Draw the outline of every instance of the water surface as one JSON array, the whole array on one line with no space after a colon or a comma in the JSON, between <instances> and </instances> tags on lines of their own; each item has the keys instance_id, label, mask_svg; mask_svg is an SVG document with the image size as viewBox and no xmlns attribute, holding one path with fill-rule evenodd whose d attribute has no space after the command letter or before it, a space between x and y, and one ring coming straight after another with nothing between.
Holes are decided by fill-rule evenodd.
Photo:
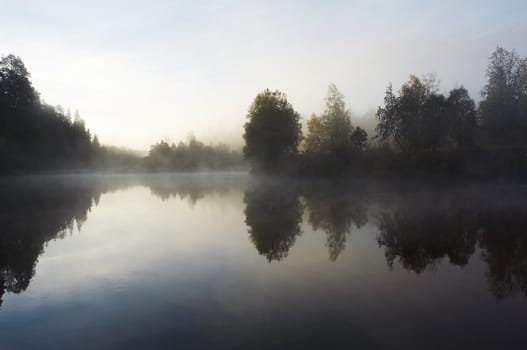
<instances>
[{"instance_id":1,"label":"water surface","mask_svg":"<svg viewBox=\"0 0 527 350\"><path fill-rule=\"evenodd\" d=\"M250 178L247 174L226 174L66 176L19 177L0 180L0 349L272 349L415 349L476 348L526 349L525 318L527 311L527 187L516 185L432 186L361 181L337 182Z\"/></svg>"}]
</instances>

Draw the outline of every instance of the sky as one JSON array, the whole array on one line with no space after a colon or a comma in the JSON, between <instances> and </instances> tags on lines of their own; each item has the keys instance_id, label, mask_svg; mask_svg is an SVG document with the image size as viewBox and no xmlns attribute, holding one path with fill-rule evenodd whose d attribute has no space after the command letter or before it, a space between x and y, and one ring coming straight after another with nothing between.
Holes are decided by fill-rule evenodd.
<instances>
[{"instance_id":1,"label":"sky","mask_svg":"<svg viewBox=\"0 0 527 350\"><path fill-rule=\"evenodd\" d=\"M255 96L265 88L282 90L305 121L313 113L322 113L328 84L333 83L345 94L347 104L354 114L360 115L381 106L387 85L391 81L396 91L411 73L419 76L432 73L440 79L442 92L464 84L474 99L479 100L488 58L497 45L515 50L523 57L527 56L527 1L447 0L430 2L408 0L370 1L252 1L230 0L222 1L108 0L72 1L0 0L0 55L12 53L22 58L31 74L33 83L45 102L79 112L92 132L98 135L101 143L143 150L161 140L177 143L192 134L207 142L241 145L247 110Z\"/></svg>"}]
</instances>

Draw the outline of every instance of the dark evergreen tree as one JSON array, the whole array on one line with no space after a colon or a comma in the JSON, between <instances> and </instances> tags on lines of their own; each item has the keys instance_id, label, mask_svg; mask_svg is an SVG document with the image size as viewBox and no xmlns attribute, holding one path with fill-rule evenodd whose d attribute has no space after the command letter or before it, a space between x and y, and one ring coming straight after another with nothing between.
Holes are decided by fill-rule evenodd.
<instances>
[{"instance_id":1,"label":"dark evergreen tree","mask_svg":"<svg viewBox=\"0 0 527 350\"><path fill-rule=\"evenodd\" d=\"M30 75L21 59L13 55L8 55L0 59L0 173L26 171L36 171L49 169L86 167L91 165L96 155L96 149L92 145L92 138L83 121L78 117L72 122L70 116L59 107L55 108L40 102L39 95L33 87L30 79Z\"/></svg>"}]
</instances>

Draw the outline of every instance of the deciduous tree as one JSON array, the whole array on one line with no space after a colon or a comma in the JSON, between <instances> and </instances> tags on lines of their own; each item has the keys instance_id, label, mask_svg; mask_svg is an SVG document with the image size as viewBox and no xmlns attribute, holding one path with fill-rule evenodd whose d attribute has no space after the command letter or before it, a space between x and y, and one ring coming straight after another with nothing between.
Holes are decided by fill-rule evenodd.
<instances>
[{"instance_id":1,"label":"deciduous tree","mask_svg":"<svg viewBox=\"0 0 527 350\"><path fill-rule=\"evenodd\" d=\"M298 153L298 146L302 138L300 120L300 116L288 101L285 94L277 90L275 91L265 90L257 95L250 108L247 117L248 120L244 126L245 132L243 136L245 140L244 155L248 159L255 165L261 169L269 170L279 164L285 157Z\"/></svg>"}]
</instances>

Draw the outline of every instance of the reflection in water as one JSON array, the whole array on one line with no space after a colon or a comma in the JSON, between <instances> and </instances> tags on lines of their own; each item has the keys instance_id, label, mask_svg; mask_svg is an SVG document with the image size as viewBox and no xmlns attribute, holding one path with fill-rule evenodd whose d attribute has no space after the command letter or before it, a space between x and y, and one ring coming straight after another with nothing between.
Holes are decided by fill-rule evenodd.
<instances>
[{"instance_id":1,"label":"reflection in water","mask_svg":"<svg viewBox=\"0 0 527 350\"><path fill-rule=\"evenodd\" d=\"M466 266L479 244L482 260L487 263L487 277L490 290L497 299L522 293L527 294L527 203L510 200L498 206L493 204L497 197L494 193L474 194L455 192L447 195L435 193L413 199L395 198L396 205L375 214L378 231L377 242L384 250L387 263L391 268L396 261L404 268L419 274L426 270L434 270L445 257L452 265L462 267ZM353 225L360 228L368 222L367 194L333 186L298 186L286 182L255 186L245 192L245 214L251 240L260 254L265 255L269 261L285 259L301 232L300 225L304 208L298 198L304 199L308 222L314 230L321 230L326 233L330 260L334 262L346 247L346 238L350 233ZM385 205L386 197L377 197L381 208Z\"/></svg>"},{"instance_id":2,"label":"reflection in water","mask_svg":"<svg viewBox=\"0 0 527 350\"><path fill-rule=\"evenodd\" d=\"M391 267L397 258L404 268L419 273L428 268L434 268L438 262L445 257L449 258L450 263L461 267L466 265L470 257L474 252L476 240L476 230L466 222L464 212L453 212L448 208L427 208L422 206L414 208L398 208L393 211L380 213L378 222L379 234L377 239L380 246L385 246L385 255L389 266Z\"/></svg>"},{"instance_id":3,"label":"reflection in water","mask_svg":"<svg viewBox=\"0 0 527 350\"><path fill-rule=\"evenodd\" d=\"M491 293L498 299L519 294L527 294L527 204L524 199L517 201L512 200L496 203L499 197L473 198L454 196L447 199L437 196L433 201L423 200L412 202L402 202L397 208L381 212L378 216L379 233L377 239L380 247L384 247L387 264L391 267L397 259L405 269L420 273L426 269L433 269L444 257L448 257L451 264L462 267L466 265L479 244L482 259L487 265L487 279Z\"/></svg>"},{"instance_id":4,"label":"reflection in water","mask_svg":"<svg viewBox=\"0 0 527 350\"><path fill-rule=\"evenodd\" d=\"M74 224L79 232L92 206L98 204L102 194L141 185L149 187L153 194L163 199L167 199L171 196L178 196L182 199L189 197L189 203L193 204L207 194L213 193L226 194L234 187L243 183L237 175L216 176L213 183L207 175L198 176L192 175L170 176L142 176L67 176L27 177L3 180L0 184L0 254L0 306L5 292L19 293L26 290L35 272L35 265L47 242L54 239L62 239L68 233L73 233Z\"/></svg>"},{"instance_id":5,"label":"reflection in water","mask_svg":"<svg viewBox=\"0 0 527 350\"><path fill-rule=\"evenodd\" d=\"M148 187L154 195L164 200L166 200L172 197L188 200L188 203L192 206L207 195L216 194L220 196L224 196L234 189L239 188L246 182L247 177L240 174L227 174L222 176L201 174L203 175L186 174L177 176L164 175L166 176L143 176L138 179L138 184Z\"/></svg>"},{"instance_id":6,"label":"reflection in water","mask_svg":"<svg viewBox=\"0 0 527 350\"><path fill-rule=\"evenodd\" d=\"M325 232L330 261L336 261L344 250L353 226L360 228L367 224L369 211L378 229L377 242L384 251L387 264L392 268L395 263L418 274L436 268L445 258L454 266L465 267L473 257L480 258L486 265L486 277L490 292L498 299L527 293L527 197L520 193L498 193L451 191L437 191L422 195L410 195L400 193L382 194L327 184L294 183L283 181L265 182L250 182L246 176L229 175L215 177L190 175L180 176L85 176L4 179L0 184L0 303L5 292L19 293L26 290L35 272L35 265L47 242L54 239L62 238L76 226L79 231L93 205L97 205L102 194L135 186L148 187L152 194L164 200L174 197L186 200L191 207L200 200L211 194L223 196L233 191L244 193L245 221L250 239L258 252L270 262L284 260L302 233L301 225L304 215L312 229Z\"/></svg>"},{"instance_id":7,"label":"reflection in water","mask_svg":"<svg viewBox=\"0 0 527 350\"><path fill-rule=\"evenodd\" d=\"M516 208L508 208L499 212L483 213L479 218L479 224L481 229L480 244L482 251L482 258L487 263L488 267L487 277L492 294L499 299L520 294L527 295L527 211L524 206L524 210L519 210Z\"/></svg>"},{"instance_id":8,"label":"reflection in water","mask_svg":"<svg viewBox=\"0 0 527 350\"><path fill-rule=\"evenodd\" d=\"M297 238L302 233L300 227L304 210L307 209L308 221L314 230L321 230L327 235L326 244L328 248L330 261L336 261L339 255L346 248L346 238L351 232L352 224L359 228L368 222L367 209L363 197L350 191L347 187L339 187L331 185L318 183L314 185L304 186L288 181L273 181L254 184L245 193L245 200L246 208L245 213L251 239L259 253L266 256L269 261L284 259ZM301 203L300 198L304 199L305 207Z\"/></svg>"},{"instance_id":9,"label":"reflection in water","mask_svg":"<svg viewBox=\"0 0 527 350\"><path fill-rule=\"evenodd\" d=\"M329 252L330 260L334 262L345 248L346 238L351 232L353 223L358 229L368 222L367 208L364 202L364 198L357 196L345 189L333 186L315 187L310 187L304 191L304 196L308 213L308 220L314 230L323 230L327 236L327 245Z\"/></svg>"},{"instance_id":10,"label":"reflection in water","mask_svg":"<svg viewBox=\"0 0 527 350\"><path fill-rule=\"evenodd\" d=\"M290 249L294 244L296 239L301 233L300 224L302 220L302 207L296 190L283 184L271 184L268 186L255 186L251 189L245 192L244 201L246 205L245 214L251 240L260 254L265 256L269 262L274 260L279 261L286 257Z\"/></svg>"},{"instance_id":11,"label":"reflection in water","mask_svg":"<svg viewBox=\"0 0 527 350\"><path fill-rule=\"evenodd\" d=\"M93 204L98 202L100 195L93 187L81 186L65 186L56 181L49 181L45 183L30 181L11 181L0 186L0 233L0 305L2 295L6 292L20 293L27 288L33 276L36 263L47 241L57 238L63 238L67 232L72 232L74 223L80 228L87 218L87 213Z\"/></svg>"},{"instance_id":12,"label":"reflection in water","mask_svg":"<svg viewBox=\"0 0 527 350\"><path fill-rule=\"evenodd\" d=\"M214 175L183 175L83 176L6 179L0 180L0 294L4 301L0 312L1 348L50 348L59 349L82 348L174 348L174 343L186 348L372 348L408 348L408 344L419 344L421 348L446 348L453 338L461 348L470 348L479 341L498 349L503 338L526 343L522 327L527 301L527 223L527 196L522 187L430 190L381 189L376 183L369 186L307 181L267 181L234 174ZM66 237L63 241L47 245L49 241ZM400 273L396 265L414 273ZM84 234L68 236L78 228ZM445 341L443 334L453 335ZM23 294L8 297L6 293Z\"/></svg>"}]
</instances>

